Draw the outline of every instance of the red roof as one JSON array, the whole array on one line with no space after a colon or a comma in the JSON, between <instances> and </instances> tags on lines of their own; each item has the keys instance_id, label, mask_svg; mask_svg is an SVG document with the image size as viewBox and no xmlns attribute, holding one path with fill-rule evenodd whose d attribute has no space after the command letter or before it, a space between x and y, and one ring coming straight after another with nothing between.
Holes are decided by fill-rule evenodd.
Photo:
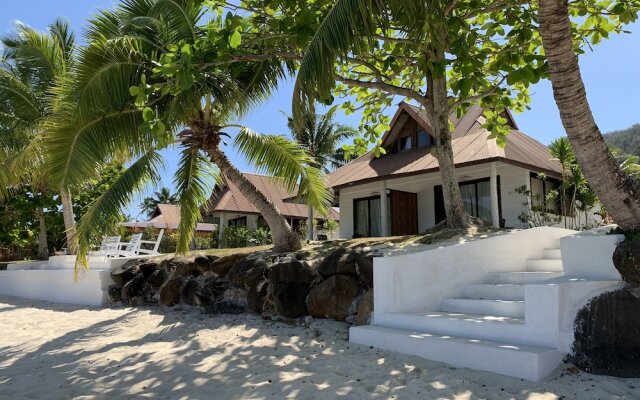
<instances>
[{"instance_id":1,"label":"red roof","mask_svg":"<svg viewBox=\"0 0 640 400\"><path fill-rule=\"evenodd\" d=\"M529 168L555 176L560 176L561 170L560 165L552 159L546 146L518 130L510 114L506 114L514 128L507 137L507 144L505 148L500 148L494 139L489 139L490 132L480 126L486 121L482 115L482 107L472 106L462 118L451 118L456 128L452 134L452 142L455 166L462 166L495 161L501 161ZM428 147L384 155L377 158L370 152L337 169L328 175L329 185L335 189L348 185L378 180L384 177L390 178L437 171L439 166L438 162ZM382 140L385 147L394 142L399 129L394 129L409 117L416 119L419 125L425 129L430 130L427 115L418 108L403 102L394 116L391 129L384 135Z\"/></svg>"}]
</instances>

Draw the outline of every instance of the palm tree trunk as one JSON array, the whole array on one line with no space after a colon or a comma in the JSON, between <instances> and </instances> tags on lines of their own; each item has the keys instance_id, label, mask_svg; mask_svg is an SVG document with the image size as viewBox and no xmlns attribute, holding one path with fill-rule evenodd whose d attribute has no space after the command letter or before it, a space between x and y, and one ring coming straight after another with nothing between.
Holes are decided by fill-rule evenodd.
<instances>
[{"instance_id":1,"label":"palm tree trunk","mask_svg":"<svg viewBox=\"0 0 640 400\"><path fill-rule=\"evenodd\" d=\"M432 152L438 161L442 184L445 211L447 219L446 223L449 228L460 228L469 227L470 219L464 208L458 182L456 177L451 136L449 126L449 113L446 76L437 76L427 75L428 90L427 94L431 107L426 107L434 133L437 142ZM444 60L444 52L440 52L439 56Z\"/></svg>"},{"instance_id":2,"label":"palm tree trunk","mask_svg":"<svg viewBox=\"0 0 640 400\"><path fill-rule=\"evenodd\" d=\"M47 237L45 216L43 207L38 207L36 211L37 216L39 221L39 230L38 247L37 258L43 260L47 260L49 255L48 246L48 242Z\"/></svg>"},{"instance_id":3,"label":"palm tree trunk","mask_svg":"<svg viewBox=\"0 0 640 400\"><path fill-rule=\"evenodd\" d=\"M307 229L307 234L306 236L307 240L313 240L314 234L313 213L313 207L310 205L308 205Z\"/></svg>"},{"instance_id":4,"label":"palm tree trunk","mask_svg":"<svg viewBox=\"0 0 640 400\"><path fill-rule=\"evenodd\" d=\"M564 126L578 162L585 176L602 203L617 224L624 230L632 231L640 229L640 183L623 172L611 154L593 117L586 95L586 91L581 76L577 56L574 50L567 0L539 0L539 29L548 63L554 96Z\"/></svg>"},{"instance_id":5,"label":"palm tree trunk","mask_svg":"<svg viewBox=\"0 0 640 400\"><path fill-rule=\"evenodd\" d=\"M238 169L233 166L225 154L216 148L208 148L207 150L212 162L216 164L224 176L237 186L241 193L256 207L270 227L275 251L295 251L301 249L301 243L299 237L291 228L275 205L248 180L242 174Z\"/></svg>"},{"instance_id":6,"label":"palm tree trunk","mask_svg":"<svg viewBox=\"0 0 640 400\"><path fill-rule=\"evenodd\" d=\"M67 242L67 254L75 254L75 246L74 242L75 232L75 224L72 199L70 191L66 188L62 188L60 192L60 196L62 205L63 217L65 229L66 238Z\"/></svg>"}]
</instances>

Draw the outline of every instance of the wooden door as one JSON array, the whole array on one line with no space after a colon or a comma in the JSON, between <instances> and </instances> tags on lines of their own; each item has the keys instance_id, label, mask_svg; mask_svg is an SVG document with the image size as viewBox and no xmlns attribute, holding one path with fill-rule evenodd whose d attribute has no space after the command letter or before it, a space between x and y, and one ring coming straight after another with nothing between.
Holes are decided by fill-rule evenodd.
<instances>
[{"instance_id":1,"label":"wooden door","mask_svg":"<svg viewBox=\"0 0 640 400\"><path fill-rule=\"evenodd\" d=\"M414 235L418 234L418 222L417 199L417 194L409 192L390 190L391 220L391 232L393 236Z\"/></svg>"}]
</instances>

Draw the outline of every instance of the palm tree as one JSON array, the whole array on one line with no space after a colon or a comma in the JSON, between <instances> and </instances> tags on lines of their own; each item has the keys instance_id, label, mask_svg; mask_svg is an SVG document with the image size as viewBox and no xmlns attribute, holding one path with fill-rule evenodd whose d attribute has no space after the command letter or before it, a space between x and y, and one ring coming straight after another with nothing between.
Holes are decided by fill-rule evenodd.
<instances>
[{"instance_id":1,"label":"palm tree","mask_svg":"<svg viewBox=\"0 0 640 400\"><path fill-rule=\"evenodd\" d=\"M55 100L51 95L52 88L65 77L73 62L73 51L75 44L75 37L66 21L56 20L48 29L47 33L42 33L22 24L18 25L16 32L2 39L3 51L0 68L0 153L3 172L0 182L4 188L9 183L28 184L33 192L59 192L63 208L63 213L68 245L72 244L74 233L74 219L70 191L66 188L58 189L51 186L47 178L47 172L43 165L41 141L44 127L42 122L56 110ZM40 222L38 258L47 258L48 254L43 207L37 207L36 215Z\"/></svg>"},{"instance_id":2,"label":"palm tree","mask_svg":"<svg viewBox=\"0 0 640 400\"><path fill-rule=\"evenodd\" d=\"M172 144L180 146L181 156L174 180L177 193L180 197L181 219L177 249L180 253L188 250L195 225L216 181L222 181L222 177L231 182L255 205L270 226L275 250L292 250L301 248L300 241L272 202L252 185L231 162L225 153L225 138L236 132L233 144L259 170L278 178L292 191L298 184L313 204L322 209L329 205L332 197L324 185L322 174L317 168L309 167L311 160L302 147L282 136L262 135L230 122L266 97L287 70L278 60L221 64L211 63L217 55L198 52L203 41L212 40L212 32L202 29L199 23L205 19L206 8L201 1L125 0L114 10L101 12L92 20L88 30L87 47L81 49L73 80L59 90L66 104L74 104L49 121L52 133L47 143L48 159L57 183L68 185L91 176L99 165L118 155L127 154L130 166L103 195L98 198L77 224L79 254L77 266L86 265L86 251L112 219L136 192L157 179L161 161L158 151Z\"/></svg>"},{"instance_id":3,"label":"palm tree","mask_svg":"<svg viewBox=\"0 0 640 400\"><path fill-rule=\"evenodd\" d=\"M549 146L550 155L561 165L562 172L561 199L561 209L562 215L566 217L571 214L566 209L567 204L566 197L566 189L568 184L567 175L575 161L575 157L571 148L571 145L566 137L561 137L551 142ZM567 218L564 219L565 228L567 228Z\"/></svg>"},{"instance_id":4,"label":"palm tree","mask_svg":"<svg viewBox=\"0 0 640 400\"><path fill-rule=\"evenodd\" d=\"M176 193L171 193L170 189L166 187L162 187L160 190L155 192L153 197L148 197L144 198L140 206L143 212L149 217L153 214L158 204L179 204L179 197Z\"/></svg>"},{"instance_id":5,"label":"palm tree","mask_svg":"<svg viewBox=\"0 0 640 400\"><path fill-rule=\"evenodd\" d=\"M586 91L581 75L573 40L573 29L569 16L568 4L566 0L539 0L539 31L542 38L555 100L559 110L562 122L578 162L585 176L596 194L612 218L622 229L631 231L640 229L640 183L624 172L609 150L596 123L587 100Z\"/></svg>"},{"instance_id":6,"label":"palm tree","mask_svg":"<svg viewBox=\"0 0 640 400\"><path fill-rule=\"evenodd\" d=\"M334 118L337 108L332 106L325 114L318 114L314 112L307 113L302 124L296 124L292 117L288 117L288 126L294 139L303 147L304 147L311 158L315 161L315 165L327 173L336 168L342 165L347 161L344 151L337 147L345 140L357 136L357 130L351 127L337 123ZM307 240L313 240L314 228L313 218L314 213L312 204L308 204L307 236Z\"/></svg>"}]
</instances>

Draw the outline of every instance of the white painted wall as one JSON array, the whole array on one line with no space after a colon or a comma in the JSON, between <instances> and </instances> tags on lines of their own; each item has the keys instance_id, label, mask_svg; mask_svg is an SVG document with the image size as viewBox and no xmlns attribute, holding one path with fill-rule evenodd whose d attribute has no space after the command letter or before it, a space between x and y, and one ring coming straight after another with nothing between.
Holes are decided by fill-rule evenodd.
<instances>
[{"instance_id":1,"label":"white painted wall","mask_svg":"<svg viewBox=\"0 0 640 400\"><path fill-rule=\"evenodd\" d=\"M576 232L558 228L543 227L508 233L485 239L430 250L374 259L374 322L377 314L392 312L435 311L439 309L443 299L458 297L466 284L482 282L488 272L503 272L524 271L528 259L542 258L544 248L557 248L559 239Z\"/></svg>"},{"instance_id":2,"label":"white painted wall","mask_svg":"<svg viewBox=\"0 0 640 400\"><path fill-rule=\"evenodd\" d=\"M615 280L621 279L620 275L613 264L612 256L618 243L624 241L624 235L620 234L609 234L609 232L617 226L611 225L596 229L577 233L561 239L561 251L565 275L592 279Z\"/></svg>"}]
</instances>

